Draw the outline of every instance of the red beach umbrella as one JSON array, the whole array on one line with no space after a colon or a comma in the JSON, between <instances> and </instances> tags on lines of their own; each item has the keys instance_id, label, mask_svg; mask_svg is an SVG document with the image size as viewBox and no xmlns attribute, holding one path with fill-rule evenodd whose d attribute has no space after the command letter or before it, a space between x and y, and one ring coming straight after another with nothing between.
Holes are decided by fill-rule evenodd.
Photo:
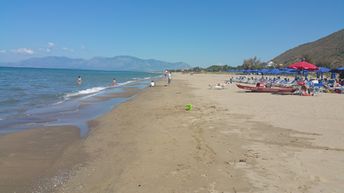
<instances>
[{"instance_id":1,"label":"red beach umbrella","mask_svg":"<svg viewBox=\"0 0 344 193\"><path fill-rule=\"evenodd\" d=\"M288 66L288 68L290 68L298 70L308 70L310 71L317 70L320 68L318 67L313 64L303 61L299 62L297 62Z\"/></svg>"}]
</instances>

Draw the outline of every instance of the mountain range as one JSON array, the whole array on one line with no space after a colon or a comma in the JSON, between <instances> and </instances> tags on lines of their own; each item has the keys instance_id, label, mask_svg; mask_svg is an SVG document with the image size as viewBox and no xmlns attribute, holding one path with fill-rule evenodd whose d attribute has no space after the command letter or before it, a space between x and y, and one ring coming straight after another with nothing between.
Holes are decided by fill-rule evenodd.
<instances>
[{"instance_id":1,"label":"mountain range","mask_svg":"<svg viewBox=\"0 0 344 193\"><path fill-rule=\"evenodd\" d=\"M101 57L95 57L87 60L85 59L72 58L56 56L47 56L49 57L31 58L19 62L9 63L0 63L0 66L23 67L50 68L84 69L99 70L137 71L147 71L145 72L161 71L167 69L188 69L192 67L184 62L167 62L154 59L145 59L129 56ZM276 64L282 64L285 66L298 61L303 58L317 65L332 68L340 67L344 65L344 29L341 30L313 42L306 43L286 51L273 59L271 60Z\"/></svg>"},{"instance_id":2,"label":"mountain range","mask_svg":"<svg viewBox=\"0 0 344 193\"><path fill-rule=\"evenodd\" d=\"M286 51L273 59L272 61L277 64L282 64L287 65L297 61L301 58L304 58L315 64L319 66L323 66L333 68L344 66L344 29L341 30L320 39L313 42L307 43L296 47Z\"/></svg>"},{"instance_id":3,"label":"mountain range","mask_svg":"<svg viewBox=\"0 0 344 193\"><path fill-rule=\"evenodd\" d=\"M49 57L32 58L18 62L12 63L4 63L0 64L0 66L23 67L48 68L55 68L78 69L103 70L129 71L143 71L148 72L161 71L167 69L187 69L191 66L183 62L177 62L173 63L152 59L143 59L135 57L129 56L102 57L95 57L88 60L84 59L77 59L65 57L53 56L47 56Z\"/></svg>"}]
</instances>

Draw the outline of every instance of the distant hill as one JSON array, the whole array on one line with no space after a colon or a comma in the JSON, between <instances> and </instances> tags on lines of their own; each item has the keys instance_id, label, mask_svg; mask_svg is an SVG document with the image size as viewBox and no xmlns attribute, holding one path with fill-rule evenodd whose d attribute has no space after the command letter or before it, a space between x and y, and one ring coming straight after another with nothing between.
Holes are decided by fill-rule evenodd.
<instances>
[{"instance_id":1,"label":"distant hill","mask_svg":"<svg viewBox=\"0 0 344 193\"><path fill-rule=\"evenodd\" d=\"M311 62L317 65L321 66L325 66L333 68L341 66L344 66L344 29L343 29L318 40L298 46L283 53L272 60L277 64L282 64L287 65L297 61L301 58L305 58L311 60Z\"/></svg>"},{"instance_id":2,"label":"distant hill","mask_svg":"<svg viewBox=\"0 0 344 193\"><path fill-rule=\"evenodd\" d=\"M12 63L2 63L1 66L22 67L50 68L83 69L100 70L107 70L130 71L147 71L145 72L161 71L167 69L187 69L191 67L183 62L177 62L173 63L152 59L141 59L136 57L128 56L102 57L96 57L88 60L82 59L75 59L66 57L48 56L50 57L35 58L31 58L20 62Z\"/></svg>"}]
</instances>

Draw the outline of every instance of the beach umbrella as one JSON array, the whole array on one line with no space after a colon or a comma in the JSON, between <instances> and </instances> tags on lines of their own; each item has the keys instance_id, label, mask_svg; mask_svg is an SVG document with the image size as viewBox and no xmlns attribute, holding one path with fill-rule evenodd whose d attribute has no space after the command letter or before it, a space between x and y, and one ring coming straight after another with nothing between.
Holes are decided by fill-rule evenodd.
<instances>
[{"instance_id":1,"label":"beach umbrella","mask_svg":"<svg viewBox=\"0 0 344 193\"><path fill-rule=\"evenodd\" d=\"M246 69L248 70L244 70L244 73L249 73L247 74L252 73L256 73L258 71L251 69Z\"/></svg>"},{"instance_id":2,"label":"beach umbrella","mask_svg":"<svg viewBox=\"0 0 344 193\"><path fill-rule=\"evenodd\" d=\"M308 71L312 71L317 70L320 68L318 67L313 64L309 63L305 61L300 61L302 62L297 62L292 64L287 67L288 68L294 69L299 71L299 73L302 73L305 77L305 79L307 79Z\"/></svg>"},{"instance_id":3,"label":"beach umbrella","mask_svg":"<svg viewBox=\"0 0 344 193\"><path fill-rule=\"evenodd\" d=\"M335 79L336 77L336 73L344 73L344 67L340 67L335 69L330 70L331 74L331 79Z\"/></svg>"},{"instance_id":4,"label":"beach umbrella","mask_svg":"<svg viewBox=\"0 0 344 193\"><path fill-rule=\"evenodd\" d=\"M320 78L320 76L322 80L323 78L323 73L331 72L330 71L330 69L329 68L321 67L316 71L317 78Z\"/></svg>"},{"instance_id":5,"label":"beach umbrella","mask_svg":"<svg viewBox=\"0 0 344 193\"><path fill-rule=\"evenodd\" d=\"M338 77L342 79L344 76L344 67L341 67L337 68L335 72L339 73L341 75Z\"/></svg>"},{"instance_id":6,"label":"beach umbrella","mask_svg":"<svg viewBox=\"0 0 344 193\"><path fill-rule=\"evenodd\" d=\"M297 62L292 64L287 67L289 68L299 70L308 70L312 71L314 70L318 70L319 68L313 64L309 63L305 61L300 61L302 62Z\"/></svg>"},{"instance_id":7,"label":"beach umbrella","mask_svg":"<svg viewBox=\"0 0 344 193\"><path fill-rule=\"evenodd\" d=\"M328 68L323 67L319 67L319 69L315 72L320 73L325 73L330 72L330 69Z\"/></svg>"},{"instance_id":8,"label":"beach umbrella","mask_svg":"<svg viewBox=\"0 0 344 193\"><path fill-rule=\"evenodd\" d=\"M252 73L256 73L260 72L256 69L253 69L249 71Z\"/></svg>"},{"instance_id":9,"label":"beach umbrella","mask_svg":"<svg viewBox=\"0 0 344 193\"><path fill-rule=\"evenodd\" d=\"M330 72L337 73L344 71L344 67L340 67L335 69L330 70Z\"/></svg>"},{"instance_id":10,"label":"beach umbrella","mask_svg":"<svg viewBox=\"0 0 344 193\"><path fill-rule=\"evenodd\" d=\"M289 74L294 74L298 72L297 70L289 68L283 68L281 69L282 73Z\"/></svg>"},{"instance_id":11,"label":"beach umbrella","mask_svg":"<svg viewBox=\"0 0 344 193\"><path fill-rule=\"evenodd\" d=\"M269 71L269 69L262 69L261 68L260 73L264 74L267 74Z\"/></svg>"},{"instance_id":12,"label":"beach umbrella","mask_svg":"<svg viewBox=\"0 0 344 193\"><path fill-rule=\"evenodd\" d=\"M341 71L344 71L344 67L340 67L335 70Z\"/></svg>"},{"instance_id":13,"label":"beach umbrella","mask_svg":"<svg viewBox=\"0 0 344 193\"><path fill-rule=\"evenodd\" d=\"M272 74L276 74L274 75L279 74L282 72L278 69L272 69L272 71L271 69L269 73Z\"/></svg>"}]
</instances>

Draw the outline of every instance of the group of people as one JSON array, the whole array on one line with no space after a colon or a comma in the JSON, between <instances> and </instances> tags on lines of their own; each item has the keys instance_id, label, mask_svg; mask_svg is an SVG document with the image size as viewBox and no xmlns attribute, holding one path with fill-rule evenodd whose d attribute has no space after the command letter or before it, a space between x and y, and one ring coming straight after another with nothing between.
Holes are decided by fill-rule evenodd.
<instances>
[{"instance_id":1,"label":"group of people","mask_svg":"<svg viewBox=\"0 0 344 193\"><path fill-rule=\"evenodd\" d=\"M166 70L164 72L164 76L167 80L167 85L171 84L172 77L172 73L170 71ZM150 87L154 87L155 86L155 82L152 80L150 84Z\"/></svg>"},{"instance_id":2,"label":"group of people","mask_svg":"<svg viewBox=\"0 0 344 193\"><path fill-rule=\"evenodd\" d=\"M76 80L77 85L81 85L83 81L82 80L81 76L78 76L77 81ZM115 78L113 78L111 85L114 86L118 85L117 84L117 82Z\"/></svg>"},{"instance_id":3,"label":"group of people","mask_svg":"<svg viewBox=\"0 0 344 193\"><path fill-rule=\"evenodd\" d=\"M167 84L169 85L170 84L172 79L172 75L171 72L170 72L166 70L165 72L164 70L164 75L167 80ZM78 76L78 77L76 81L77 85L81 85L83 81L81 77L82 76ZM117 82L115 78L113 78L111 85L114 86L118 85L117 84ZM151 87L155 87L155 81L153 80L151 81L149 86Z\"/></svg>"}]
</instances>

